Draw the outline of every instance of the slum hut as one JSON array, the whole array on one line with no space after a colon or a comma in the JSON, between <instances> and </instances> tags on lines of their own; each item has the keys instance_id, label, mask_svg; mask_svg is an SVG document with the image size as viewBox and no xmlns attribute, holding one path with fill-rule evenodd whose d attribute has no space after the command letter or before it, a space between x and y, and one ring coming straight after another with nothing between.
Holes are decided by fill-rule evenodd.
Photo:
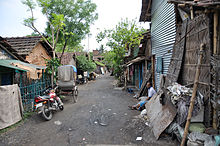
<instances>
[{"instance_id":1,"label":"slum hut","mask_svg":"<svg viewBox=\"0 0 220 146\"><path fill-rule=\"evenodd\" d=\"M61 58L60 61L61 59L61 64L64 65L71 65L76 66L76 60L74 56L75 56L75 53L69 52L67 52L63 53L63 56L62 53L58 53L59 52L56 53L59 58Z\"/></svg>"},{"instance_id":2,"label":"slum hut","mask_svg":"<svg viewBox=\"0 0 220 146\"><path fill-rule=\"evenodd\" d=\"M22 57L20 57L17 53L17 51L12 48L11 47L6 40L1 37L0 38L0 86L5 85L11 85L15 83L15 76L16 72L26 72L27 70L9 64L9 65L4 61L7 59L20 60L24 61Z\"/></svg>"},{"instance_id":3,"label":"slum hut","mask_svg":"<svg viewBox=\"0 0 220 146\"><path fill-rule=\"evenodd\" d=\"M153 75L153 84L155 84L155 88L158 90L160 87L160 76L162 75L166 75L168 70L169 65L172 54L172 50L174 45L175 40L176 28L175 22L176 22L174 5L172 4L168 4L167 1L169 0L142 0L142 8L140 17L139 21L142 22L151 22L150 30L151 34L151 38L152 60L152 67L153 65L155 71Z\"/></svg>"},{"instance_id":4,"label":"slum hut","mask_svg":"<svg viewBox=\"0 0 220 146\"><path fill-rule=\"evenodd\" d=\"M96 65L96 68L95 73L100 74L105 74L107 69L106 68L105 64L102 63L102 62L104 58L104 56L102 56L101 52L98 50L93 50L92 55L93 53L93 58L92 58Z\"/></svg>"},{"instance_id":5,"label":"slum hut","mask_svg":"<svg viewBox=\"0 0 220 146\"><path fill-rule=\"evenodd\" d=\"M176 42L174 47L175 53L173 53L171 64L169 68L170 76L167 76L166 82L167 86L176 81L184 85L191 86L194 82L196 71L196 67L198 63L199 53L200 55L199 49L201 44L205 45L202 61L200 68L201 72L199 78L198 87L198 91L204 96L205 112L204 122L206 127L214 126L212 127L219 130L219 105L218 101L220 98L220 57L220 34L218 30L220 29L220 2L216 0L179 1L175 0L170 0L169 3L173 3L175 5L176 19L176 24L178 27L176 37ZM181 65L181 68L177 67ZM182 54L184 55L177 55Z\"/></svg>"},{"instance_id":6,"label":"slum hut","mask_svg":"<svg viewBox=\"0 0 220 146\"><path fill-rule=\"evenodd\" d=\"M147 73L148 75L151 71L151 58L150 60L151 52L150 33L148 32L146 33L144 33L139 46L129 48L127 55L126 55L124 60L125 64L124 67L125 67L124 71L125 83L125 88L140 90L143 85L144 87L145 83L145 79Z\"/></svg>"},{"instance_id":7,"label":"slum hut","mask_svg":"<svg viewBox=\"0 0 220 146\"><path fill-rule=\"evenodd\" d=\"M52 58L52 48L44 41L43 40L41 36L31 36L27 37L19 37L5 38L7 41L12 47L12 48L16 50L21 57L27 62L31 64L33 64L41 66L46 66L46 59L49 60Z\"/></svg>"}]
</instances>

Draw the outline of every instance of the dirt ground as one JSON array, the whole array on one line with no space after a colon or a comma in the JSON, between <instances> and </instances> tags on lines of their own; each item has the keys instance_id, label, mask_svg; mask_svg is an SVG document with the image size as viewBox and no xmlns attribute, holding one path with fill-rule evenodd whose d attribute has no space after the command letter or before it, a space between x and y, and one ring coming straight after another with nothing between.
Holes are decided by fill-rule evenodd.
<instances>
[{"instance_id":1,"label":"dirt ground","mask_svg":"<svg viewBox=\"0 0 220 146\"><path fill-rule=\"evenodd\" d=\"M149 127L145 123L143 119L138 118L140 111L129 110L128 106L136 103L137 102L130 93L117 89L113 86L114 78L107 75L98 78L97 80L89 82L88 84L80 85L79 88L78 103L71 103L71 97L65 97L64 102L64 110L56 112L52 120L48 121L44 120L36 114L35 114L23 124L0 135L0 146L4 145L33 146L37 145L46 146L74 146L83 145L88 146L97 145L126 145L169 146L177 145L176 142L172 141L170 137L161 138L158 140L155 139ZM135 139L142 136L142 140L138 141Z\"/></svg>"}]
</instances>

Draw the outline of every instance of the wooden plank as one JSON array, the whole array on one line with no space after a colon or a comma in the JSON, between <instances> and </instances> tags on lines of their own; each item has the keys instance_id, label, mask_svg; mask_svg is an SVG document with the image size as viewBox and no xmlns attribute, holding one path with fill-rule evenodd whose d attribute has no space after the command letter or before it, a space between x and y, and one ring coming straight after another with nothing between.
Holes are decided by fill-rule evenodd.
<instances>
[{"instance_id":1,"label":"wooden plank","mask_svg":"<svg viewBox=\"0 0 220 146\"><path fill-rule=\"evenodd\" d=\"M180 71L183 57L183 54L185 49L185 45L187 32L187 28L188 20L185 20L182 25L181 27L177 28L176 39L175 46L174 44L173 52L167 75L165 83L165 87L166 87L172 84L172 83L177 81L179 76Z\"/></svg>"}]
</instances>

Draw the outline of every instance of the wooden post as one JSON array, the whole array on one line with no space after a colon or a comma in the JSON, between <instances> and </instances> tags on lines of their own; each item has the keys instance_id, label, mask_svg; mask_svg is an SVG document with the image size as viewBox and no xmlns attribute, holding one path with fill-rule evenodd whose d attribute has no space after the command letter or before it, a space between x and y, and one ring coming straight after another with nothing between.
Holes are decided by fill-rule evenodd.
<instances>
[{"instance_id":1,"label":"wooden post","mask_svg":"<svg viewBox=\"0 0 220 146\"><path fill-rule=\"evenodd\" d=\"M126 91L127 89L127 76L128 68L127 66L124 73L125 79L124 83L125 81L124 85Z\"/></svg>"},{"instance_id":2,"label":"wooden post","mask_svg":"<svg viewBox=\"0 0 220 146\"><path fill-rule=\"evenodd\" d=\"M181 144L181 146L184 146L185 144L186 139L188 134L188 129L191 121L192 113L194 105L196 94L197 89L199 80L200 71L201 65L203 54L202 55L204 48L205 50L205 46L206 45L202 44L200 46L200 54L197 65L196 73L194 82L193 91L190 103L190 106L188 112L187 121L185 126L184 133Z\"/></svg>"},{"instance_id":3,"label":"wooden post","mask_svg":"<svg viewBox=\"0 0 220 146\"><path fill-rule=\"evenodd\" d=\"M213 44L213 54L217 54L217 41L218 37L217 39L218 35L218 11L215 11L214 14L214 29Z\"/></svg>"},{"instance_id":4,"label":"wooden post","mask_svg":"<svg viewBox=\"0 0 220 146\"><path fill-rule=\"evenodd\" d=\"M152 75L152 85L154 89L156 89L155 86L156 88L155 77L155 56L154 54L151 58L151 62L152 66L151 65Z\"/></svg>"},{"instance_id":5,"label":"wooden post","mask_svg":"<svg viewBox=\"0 0 220 146\"><path fill-rule=\"evenodd\" d=\"M217 54L217 44L218 40L217 42L218 38L218 11L215 11L214 14L214 26L213 31L214 29L213 42L213 54ZM213 121L212 125L214 129L217 129L217 114L216 116L217 113L215 108L214 106L213 113Z\"/></svg>"},{"instance_id":6,"label":"wooden post","mask_svg":"<svg viewBox=\"0 0 220 146\"><path fill-rule=\"evenodd\" d=\"M194 15L193 6L190 6L191 19L194 19Z\"/></svg>"}]
</instances>

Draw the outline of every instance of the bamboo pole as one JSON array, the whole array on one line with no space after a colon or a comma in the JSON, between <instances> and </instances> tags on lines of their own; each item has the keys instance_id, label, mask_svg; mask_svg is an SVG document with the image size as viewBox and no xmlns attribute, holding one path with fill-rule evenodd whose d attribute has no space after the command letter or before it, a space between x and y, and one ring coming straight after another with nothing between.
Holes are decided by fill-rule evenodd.
<instances>
[{"instance_id":1,"label":"bamboo pole","mask_svg":"<svg viewBox=\"0 0 220 146\"><path fill-rule=\"evenodd\" d=\"M213 54L217 54L217 43L218 29L218 11L215 11L214 14L214 30L213 43Z\"/></svg>"},{"instance_id":2,"label":"bamboo pole","mask_svg":"<svg viewBox=\"0 0 220 146\"><path fill-rule=\"evenodd\" d=\"M206 45L202 44L200 46L200 54L197 65L196 73L194 82L193 91L190 103L190 106L188 112L187 121L185 126L184 133L181 144L181 146L184 146L185 144L185 143L188 133L189 126L191 121L192 113L194 105L196 94L196 93L198 86L200 71L202 59L203 55L202 54L205 48L205 46Z\"/></svg>"},{"instance_id":3,"label":"bamboo pole","mask_svg":"<svg viewBox=\"0 0 220 146\"><path fill-rule=\"evenodd\" d=\"M190 6L191 19L194 19L194 15L193 6Z\"/></svg>"},{"instance_id":4,"label":"bamboo pole","mask_svg":"<svg viewBox=\"0 0 220 146\"><path fill-rule=\"evenodd\" d=\"M217 54L217 44L218 40L217 42L218 36L218 11L215 11L214 14L214 26L213 31L214 29L213 42L213 54ZM214 129L217 129L217 114L216 116L217 113L215 107L213 109L213 121L212 125Z\"/></svg>"}]
</instances>

